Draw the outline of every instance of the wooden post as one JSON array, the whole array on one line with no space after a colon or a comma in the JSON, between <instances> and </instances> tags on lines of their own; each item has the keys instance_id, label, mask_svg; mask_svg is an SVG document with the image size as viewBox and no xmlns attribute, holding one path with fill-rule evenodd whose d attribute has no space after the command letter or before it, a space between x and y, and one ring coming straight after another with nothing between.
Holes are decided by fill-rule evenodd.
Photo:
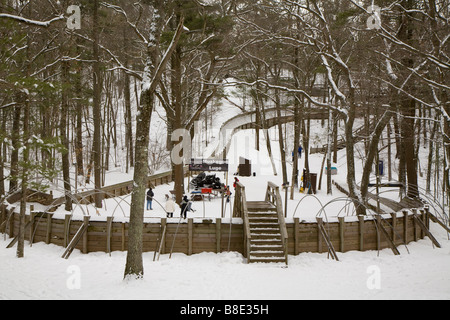
<instances>
[{"instance_id":1,"label":"wooden post","mask_svg":"<svg viewBox=\"0 0 450 320\"><path fill-rule=\"evenodd\" d=\"M125 230L126 224L127 223L123 222L121 227L122 231L121 229L122 237L122 241L121 245L122 251L125 251L125 238L126 234Z\"/></svg>"},{"instance_id":2,"label":"wooden post","mask_svg":"<svg viewBox=\"0 0 450 320\"><path fill-rule=\"evenodd\" d=\"M30 246L32 245L33 241L33 235L35 220L36 213L32 211L34 211L34 206L30 206L30 214L29 219L30 217L30 223L29 238Z\"/></svg>"},{"instance_id":3,"label":"wooden post","mask_svg":"<svg viewBox=\"0 0 450 320\"><path fill-rule=\"evenodd\" d=\"M11 208L9 212L9 228L8 226L9 232L9 236L10 238L14 238L14 227L15 217L14 210L15 212L15 207L13 208Z\"/></svg>"},{"instance_id":4,"label":"wooden post","mask_svg":"<svg viewBox=\"0 0 450 320\"><path fill-rule=\"evenodd\" d=\"M221 218L217 218L216 221L216 253L221 253Z\"/></svg>"},{"instance_id":5,"label":"wooden post","mask_svg":"<svg viewBox=\"0 0 450 320\"><path fill-rule=\"evenodd\" d=\"M110 256L111 254L111 244L112 230L112 226L113 218L115 217L109 216L107 218L106 235L106 239L107 245L106 243L107 250L107 254L108 252Z\"/></svg>"},{"instance_id":6,"label":"wooden post","mask_svg":"<svg viewBox=\"0 0 450 320\"><path fill-rule=\"evenodd\" d=\"M376 242L377 250L381 250L381 230L379 230L381 227L381 218L379 214L377 214L376 217Z\"/></svg>"},{"instance_id":7,"label":"wooden post","mask_svg":"<svg viewBox=\"0 0 450 320\"><path fill-rule=\"evenodd\" d=\"M161 249L161 253L164 254L166 253L166 247L167 227L167 218L161 218L161 231L162 229L160 244ZM166 232L163 231L166 230Z\"/></svg>"},{"instance_id":8,"label":"wooden post","mask_svg":"<svg viewBox=\"0 0 450 320\"><path fill-rule=\"evenodd\" d=\"M405 209L404 211L402 211L404 215L403 218L403 226L404 240L404 244L407 244L408 242L408 213Z\"/></svg>"},{"instance_id":9,"label":"wooden post","mask_svg":"<svg viewBox=\"0 0 450 320\"><path fill-rule=\"evenodd\" d=\"M429 226L428 215L426 211L427 210L421 209L420 212L422 221L426 228L429 230ZM425 234L422 230L422 240L425 236Z\"/></svg>"},{"instance_id":10,"label":"wooden post","mask_svg":"<svg viewBox=\"0 0 450 320\"><path fill-rule=\"evenodd\" d=\"M425 207L424 214L426 226L429 230L430 228L430 223L429 225L430 220L429 209L428 207Z\"/></svg>"},{"instance_id":11,"label":"wooden post","mask_svg":"<svg viewBox=\"0 0 450 320\"><path fill-rule=\"evenodd\" d=\"M340 246L340 252L344 253L345 251L345 217L338 217L339 223L339 228Z\"/></svg>"},{"instance_id":12,"label":"wooden post","mask_svg":"<svg viewBox=\"0 0 450 320\"><path fill-rule=\"evenodd\" d=\"M88 235L89 229L88 227L90 219L90 216L85 216L83 220L83 224L84 224L87 226L82 238L82 253L86 254L89 252L88 247Z\"/></svg>"},{"instance_id":13,"label":"wooden post","mask_svg":"<svg viewBox=\"0 0 450 320\"><path fill-rule=\"evenodd\" d=\"M70 222L71 216L70 214L66 214L65 216L64 227L64 235L63 246L65 249L68 245L70 240Z\"/></svg>"},{"instance_id":14,"label":"wooden post","mask_svg":"<svg viewBox=\"0 0 450 320\"><path fill-rule=\"evenodd\" d=\"M317 220L318 226L317 230L318 234L318 252L321 253L323 252L322 247L322 236L320 230L320 225L324 224L323 223L323 218L318 217L316 218Z\"/></svg>"},{"instance_id":15,"label":"wooden post","mask_svg":"<svg viewBox=\"0 0 450 320\"><path fill-rule=\"evenodd\" d=\"M417 242L419 237L418 233L420 232L420 229L417 224L416 219L412 219L413 225L413 238L415 242ZM412 209L413 217L415 214L415 213Z\"/></svg>"},{"instance_id":16,"label":"wooden post","mask_svg":"<svg viewBox=\"0 0 450 320\"><path fill-rule=\"evenodd\" d=\"M51 242L52 225L52 221L53 213L47 213L47 220L46 237L46 244L50 244Z\"/></svg>"},{"instance_id":17,"label":"wooden post","mask_svg":"<svg viewBox=\"0 0 450 320\"><path fill-rule=\"evenodd\" d=\"M0 207L0 232L3 233L4 233L6 229L6 225L4 223L6 220L6 206L3 204L1 204Z\"/></svg>"},{"instance_id":18,"label":"wooden post","mask_svg":"<svg viewBox=\"0 0 450 320\"><path fill-rule=\"evenodd\" d=\"M299 235L300 219L296 217L295 219L294 217L294 253L295 255L299 255L300 252L299 247Z\"/></svg>"},{"instance_id":19,"label":"wooden post","mask_svg":"<svg viewBox=\"0 0 450 320\"><path fill-rule=\"evenodd\" d=\"M189 218L188 221L188 255L192 255L193 249L193 218Z\"/></svg>"},{"instance_id":20,"label":"wooden post","mask_svg":"<svg viewBox=\"0 0 450 320\"><path fill-rule=\"evenodd\" d=\"M359 249L360 251L364 251L364 217L363 215L359 215L358 217L359 221Z\"/></svg>"},{"instance_id":21,"label":"wooden post","mask_svg":"<svg viewBox=\"0 0 450 320\"><path fill-rule=\"evenodd\" d=\"M397 214L395 213L391 213L392 223L391 222L392 228L392 232L391 237L394 244L395 246L396 244L396 240L397 218Z\"/></svg>"}]
</instances>

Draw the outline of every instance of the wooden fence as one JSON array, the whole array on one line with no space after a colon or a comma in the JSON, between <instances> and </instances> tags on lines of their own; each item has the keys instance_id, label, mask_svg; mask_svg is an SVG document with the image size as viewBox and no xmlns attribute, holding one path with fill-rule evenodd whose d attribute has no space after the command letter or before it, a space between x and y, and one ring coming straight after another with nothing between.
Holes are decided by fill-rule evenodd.
<instances>
[{"instance_id":1,"label":"wooden fence","mask_svg":"<svg viewBox=\"0 0 450 320\"><path fill-rule=\"evenodd\" d=\"M162 244L162 254L169 253L173 248L173 253L183 253L189 255L204 252L215 252L234 251L244 254L244 231L241 219L234 219L230 226L230 219L190 219L178 225L178 219L153 218L151 223L144 223L143 244L143 252L153 252L159 249L160 241L165 225L167 227ZM338 252L379 250L391 247L386 235L381 232L379 226L374 218L367 216L358 217L341 217L338 221L329 223L322 221L314 222L301 222L298 217L286 222L288 237L288 251L290 255L297 255L304 252L327 252L327 246L319 229L319 222L323 224L334 247ZM105 221L89 221L89 225L81 240L76 247L84 253L96 252L127 251L129 222L114 222L111 217ZM31 222L25 232L25 239L34 242L44 242L66 247L70 242L82 225L84 221L73 221L68 214L65 219L55 219L52 213L33 213L26 217L26 223ZM416 241L425 237L425 233L414 218L414 212L424 225L429 226L429 212L425 210L393 214L387 218L383 218L382 222L388 231L392 242L397 246ZM0 207L0 232L8 234L12 239L18 234L19 218L18 212Z\"/></svg>"},{"instance_id":2,"label":"wooden fence","mask_svg":"<svg viewBox=\"0 0 450 320\"><path fill-rule=\"evenodd\" d=\"M385 236L380 228L376 218L367 216L349 217L340 217L337 222L323 223L327 233L335 249L339 252L379 250L391 248L390 241L396 246L401 246L425 237L424 233L415 220L413 216L416 210L411 211L413 212L405 211L401 213L392 213L389 218L383 218L382 222L388 232L389 239ZM327 247L325 241L319 231L318 227L320 220L316 223L300 223L299 218L294 218L294 223L287 223L289 239L289 254L297 255L303 252L327 252ZM417 214L427 227L429 225L429 212L425 210L420 210Z\"/></svg>"},{"instance_id":3,"label":"wooden fence","mask_svg":"<svg viewBox=\"0 0 450 320\"><path fill-rule=\"evenodd\" d=\"M133 181L128 181L116 184L102 187L100 192L103 194L103 198L105 199L117 197L130 194L132 190L133 186ZM148 188L154 188L161 185L170 183L173 181L172 176L172 171L168 171L150 176L148 178L146 186ZM94 203L95 190L89 190L83 192L77 193L74 197L82 204L87 204ZM66 198L62 197L52 201L53 206L57 206L63 204ZM184 172L185 178L195 173L188 171L188 167L184 167Z\"/></svg>"},{"instance_id":4,"label":"wooden fence","mask_svg":"<svg viewBox=\"0 0 450 320\"><path fill-rule=\"evenodd\" d=\"M243 231L242 224L238 223L233 219L234 223L230 226L229 219L188 219L178 224L178 219L152 218L150 223L144 223L143 238L143 252L153 252L159 249L163 228L167 226L164 239L162 241L162 254L171 252L172 248L174 253L184 253L189 255L204 252L218 252L230 251L243 252ZM26 224L31 221L25 233L25 239L34 243L41 242L66 247L83 224L83 221L71 220L70 214L63 219L55 219L52 213L33 213L26 217ZM82 253L123 251L127 251L129 223L115 222L110 218L106 221L90 221L87 230L75 248L79 249ZM0 217L0 232L8 234L11 239L17 236L19 228L19 213L2 210Z\"/></svg>"}]
</instances>

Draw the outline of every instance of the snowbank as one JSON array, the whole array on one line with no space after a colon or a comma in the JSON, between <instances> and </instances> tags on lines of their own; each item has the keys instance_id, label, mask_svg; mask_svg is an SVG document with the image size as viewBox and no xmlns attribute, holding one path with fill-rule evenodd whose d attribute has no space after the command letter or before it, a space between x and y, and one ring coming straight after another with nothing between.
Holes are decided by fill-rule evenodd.
<instances>
[{"instance_id":1,"label":"snowbank","mask_svg":"<svg viewBox=\"0 0 450 320\"><path fill-rule=\"evenodd\" d=\"M401 255L395 257L389 249L379 252L350 252L339 255L341 262L327 259L327 254L313 254L309 253L289 257L289 268L283 268L276 265L246 264L242 255L233 252L220 254L206 253L190 256L175 253L170 260L168 255L161 255L160 260L153 263L153 253L144 254L145 280L126 282L122 280L126 257L126 252L115 252L110 256L103 253L91 253L85 256L76 250L68 260L59 258L65 249L53 245L33 244L32 248L25 246L25 259L15 259L15 249L5 249L8 241L0 239L0 299L78 299L99 300L103 299L196 300L239 300L362 299L450 299L450 274L447 269L450 264L450 243L443 229L433 224L432 231L443 245L443 249L434 249L428 238L408 246L409 255L405 247L399 247Z\"/></svg>"}]
</instances>

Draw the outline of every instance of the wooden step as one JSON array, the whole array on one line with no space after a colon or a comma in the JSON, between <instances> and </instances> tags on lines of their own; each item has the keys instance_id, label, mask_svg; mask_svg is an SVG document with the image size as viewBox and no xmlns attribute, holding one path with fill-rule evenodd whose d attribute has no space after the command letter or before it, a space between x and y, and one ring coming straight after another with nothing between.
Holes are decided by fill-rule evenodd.
<instances>
[{"instance_id":1,"label":"wooden step","mask_svg":"<svg viewBox=\"0 0 450 320\"><path fill-rule=\"evenodd\" d=\"M254 234L280 234L280 228L278 227L266 227L268 226L262 227L250 227L250 233L252 234L256 233Z\"/></svg>"},{"instance_id":2,"label":"wooden step","mask_svg":"<svg viewBox=\"0 0 450 320\"><path fill-rule=\"evenodd\" d=\"M270 224L260 225L254 225L250 224L250 230L260 231L265 230L277 230L279 234L280 230L280 227L277 225Z\"/></svg>"},{"instance_id":3,"label":"wooden step","mask_svg":"<svg viewBox=\"0 0 450 320\"><path fill-rule=\"evenodd\" d=\"M278 232L278 234L272 233L274 234L264 233L251 233L251 241L256 240L264 240L277 241L281 241L281 236Z\"/></svg>"},{"instance_id":4,"label":"wooden step","mask_svg":"<svg viewBox=\"0 0 450 320\"><path fill-rule=\"evenodd\" d=\"M276 238L270 237L272 238L263 237L261 237L257 239L253 238L250 240L251 245L282 245L281 238Z\"/></svg>"},{"instance_id":5,"label":"wooden step","mask_svg":"<svg viewBox=\"0 0 450 320\"><path fill-rule=\"evenodd\" d=\"M252 251L250 256L259 258L262 257L272 257L276 258L283 257L284 259L284 252L282 251L264 251L260 250L262 251Z\"/></svg>"},{"instance_id":6,"label":"wooden step","mask_svg":"<svg viewBox=\"0 0 450 320\"><path fill-rule=\"evenodd\" d=\"M249 212L249 213L254 212L276 212L276 207L273 205L267 202L263 201L247 201L247 208Z\"/></svg>"},{"instance_id":7,"label":"wooden step","mask_svg":"<svg viewBox=\"0 0 450 320\"><path fill-rule=\"evenodd\" d=\"M283 249L283 247L281 243L277 244L252 244L250 250L252 251L250 252L267 251L282 251Z\"/></svg>"},{"instance_id":8,"label":"wooden step","mask_svg":"<svg viewBox=\"0 0 450 320\"><path fill-rule=\"evenodd\" d=\"M250 213L249 211L248 215L249 219L264 219L268 220L273 219L278 221L278 217L277 213L269 212L256 212Z\"/></svg>"},{"instance_id":9,"label":"wooden step","mask_svg":"<svg viewBox=\"0 0 450 320\"><path fill-rule=\"evenodd\" d=\"M282 263L284 264L286 262L284 257L258 257L250 255L249 263Z\"/></svg>"}]
</instances>

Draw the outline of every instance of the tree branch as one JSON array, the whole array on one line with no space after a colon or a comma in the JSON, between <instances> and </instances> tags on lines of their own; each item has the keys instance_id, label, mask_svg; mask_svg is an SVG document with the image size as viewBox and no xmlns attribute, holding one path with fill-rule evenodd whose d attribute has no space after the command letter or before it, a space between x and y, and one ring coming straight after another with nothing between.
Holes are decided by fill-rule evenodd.
<instances>
[{"instance_id":1,"label":"tree branch","mask_svg":"<svg viewBox=\"0 0 450 320\"><path fill-rule=\"evenodd\" d=\"M52 19L48 21L40 21L28 19L23 17L4 13L0 13L0 19L6 19L13 20L29 25L41 27L49 27L51 24L65 19L64 15L61 15Z\"/></svg>"}]
</instances>

